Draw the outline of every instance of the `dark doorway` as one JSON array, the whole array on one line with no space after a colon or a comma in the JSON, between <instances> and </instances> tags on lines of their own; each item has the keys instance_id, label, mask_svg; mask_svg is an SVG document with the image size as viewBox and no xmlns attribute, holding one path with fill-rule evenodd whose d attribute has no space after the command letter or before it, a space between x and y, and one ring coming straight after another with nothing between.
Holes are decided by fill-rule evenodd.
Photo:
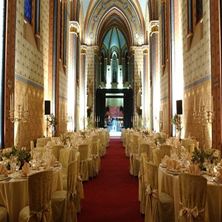
<instances>
[{"instance_id":1,"label":"dark doorway","mask_svg":"<svg viewBox=\"0 0 222 222\"><path fill-rule=\"evenodd\" d=\"M108 127L109 124L113 119L118 121L119 119L118 118L122 116L123 120L123 124L121 124L123 128L130 128L132 127L133 107L133 90L131 89L97 89L96 92L96 111L95 109L96 117L96 126L99 127ZM108 98L118 99L118 101L124 100L123 101L123 105L120 101L120 104L117 110L120 114L115 117L115 114L112 114L113 110L109 110L110 106L107 106L107 102L106 102ZM106 119L108 118L107 112L111 112L110 117L112 119Z\"/></svg>"}]
</instances>

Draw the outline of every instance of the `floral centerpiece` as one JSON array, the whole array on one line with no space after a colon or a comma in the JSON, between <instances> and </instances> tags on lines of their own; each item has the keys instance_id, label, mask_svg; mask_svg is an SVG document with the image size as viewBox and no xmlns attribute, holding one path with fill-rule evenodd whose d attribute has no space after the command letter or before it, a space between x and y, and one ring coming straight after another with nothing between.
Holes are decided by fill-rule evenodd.
<instances>
[{"instance_id":1,"label":"floral centerpiece","mask_svg":"<svg viewBox=\"0 0 222 222\"><path fill-rule=\"evenodd\" d=\"M46 121L47 119L47 123L49 127L51 127L52 132L52 136L56 135L55 134L55 129L57 124L57 120L54 114L51 114L47 117Z\"/></svg>"},{"instance_id":2,"label":"floral centerpiece","mask_svg":"<svg viewBox=\"0 0 222 222\"><path fill-rule=\"evenodd\" d=\"M199 165L200 169L206 171L206 164L214 164L218 163L219 159L219 157L215 149L203 149L195 148L192 154L192 159L190 160L194 163Z\"/></svg>"},{"instance_id":3,"label":"floral centerpiece","mask_svg":"<svg viewBox=\"0 0 222 222\"><path fill-rule=\"evenodd\" d=\"M62 144L67 145L69 145L71 142L71 138L69 133L65 133L60 135L60 139L62 143Z\"/></svg>"},{"instance_id":4,"label":"floral centerpiece","mask_svg":"<svg viewBox=\"0 0 222 222\"><path fill-rule=\"evenodd\" d=\"M166 138L165 137L160 134L162 133L157 133L155 136L155 143L156 145L165 143L166 142Z\"/></svg>"},{"instance_id":5,"label":"floral centerpiece","mask_svg":"<svg viewBox=\"0 0 222 222\"><path fill-rule=\"evenodd\" d=\"M83 139L87 138L86 137L86 132L84 131L80 131L80 134Z\"/></svg>"},{"instance_id":6,"label":"floral centerpiece","mask_svg":"<svg viewBox=\"0 0 222 222\"><path fill-rule=\"evenodd\" d=\"M178 136L180 140L182 127L181 124L181 119L180 115L176 114L175 114L171 121L172 124L175 125L176 130L178 131Z\"/></svg>"},{"instance_id":7,"label":"floral centerpiece","mask_svg":"<svg viewBox=\"0 0 222 222\"><path fill-rule=\"evenodd\" d=\"M20 167L20 169L21 169L25 162L29 162L31 159L31 153L25 149L23 148L20 149L16 147L12 147L11 149L7 149L5 152L3 149L2 154L2 159L4 159L4 158L9 160L8 163L7 168L10 169L10 165L9 162L11 158L15 157L19 163Z\"/></svg>"}]
</instances>

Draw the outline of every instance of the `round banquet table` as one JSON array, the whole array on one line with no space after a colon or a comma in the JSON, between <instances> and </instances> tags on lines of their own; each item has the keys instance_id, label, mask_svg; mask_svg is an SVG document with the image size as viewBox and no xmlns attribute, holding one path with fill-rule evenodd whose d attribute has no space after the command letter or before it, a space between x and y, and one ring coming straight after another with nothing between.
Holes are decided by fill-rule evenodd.
<instances>
[{"instance_id":1,"label":"round banquet table","mask_svg":"<svg viewBox=\"0 0 222 222\"><path fill-rule=\"evenodd\" d=\"M23 177L19 176L11 178L9 174L8 179L2 180L0 182L0 205L6 207L8 214L9 222L13 222L18 221L18 218L20 210L24 207L28 205L29 200L28 199L28 178ZM61 172L61 167L57 167L53 168L53 175L52 192L63 189L62 177ZM36 171L31 171L31 173L34 173L38 171Z\"/></svg>"},{"instance_id":2,"label":"round banquet table","mask_svg":"<svg viewBox=\"0 0 222 222\"><path fill-rule=\"evenodd\" d=\"M205 175L203 176L208 179L207 186L207 201L205 209L205 215L206 221L213 222L221 222L222 220L222 184L217 184L219 183L212 182L212 177ZM177 222L180 208L179 210L179 204L180 200L179 193L179 176L168 173L166 168L159 167L158 172L158 186L159 192L164 192L170 195L174 200L175 220Z\"/></svg>"}]
</instances>

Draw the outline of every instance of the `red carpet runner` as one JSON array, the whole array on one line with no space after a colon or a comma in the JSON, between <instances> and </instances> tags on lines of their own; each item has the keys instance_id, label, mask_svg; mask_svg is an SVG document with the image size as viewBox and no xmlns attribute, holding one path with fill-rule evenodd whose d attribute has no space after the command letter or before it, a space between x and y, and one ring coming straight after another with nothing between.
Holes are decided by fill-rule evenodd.
<instances>
[{"instance_id":1,"label":"red carpet runner","mask_svg":"<svg viewBox=\"0 0 222 222\"><path fill-rule=\"evenodd\" d=\"M136 177L130 176L129 171L129 160L125 156L124 149L120 140L118 139L112 139L110 142L110 146L107 150L107 154L102 159L102 167L99 176L90 181L84 183L85 198L82 202L82 209L80 214L78 218L78 222L140 222L144 221L143 217L139 213L138 190L138 183Z\"/></svg>"}]
</instances>

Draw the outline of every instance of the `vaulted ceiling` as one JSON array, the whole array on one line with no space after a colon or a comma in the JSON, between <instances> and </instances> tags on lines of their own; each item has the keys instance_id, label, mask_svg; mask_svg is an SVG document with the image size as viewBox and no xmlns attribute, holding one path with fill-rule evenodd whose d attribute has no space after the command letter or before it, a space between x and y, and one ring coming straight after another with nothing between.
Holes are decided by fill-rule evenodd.
<instances>
[{"instance_id":1,"label":"vaulted ceiling","mask_svg":"<svg viewBox=\"0 0 222 222\"><path fill-rule=\"evenodd\" d=\"M86 15L90 4L94 4L99 0L83 0L81 1L82 3L82 7L84 18ZM138 0L138 2L142 10L144 18L146 17L146 12L148 0Z\"/></svg>"}]
</instances>

